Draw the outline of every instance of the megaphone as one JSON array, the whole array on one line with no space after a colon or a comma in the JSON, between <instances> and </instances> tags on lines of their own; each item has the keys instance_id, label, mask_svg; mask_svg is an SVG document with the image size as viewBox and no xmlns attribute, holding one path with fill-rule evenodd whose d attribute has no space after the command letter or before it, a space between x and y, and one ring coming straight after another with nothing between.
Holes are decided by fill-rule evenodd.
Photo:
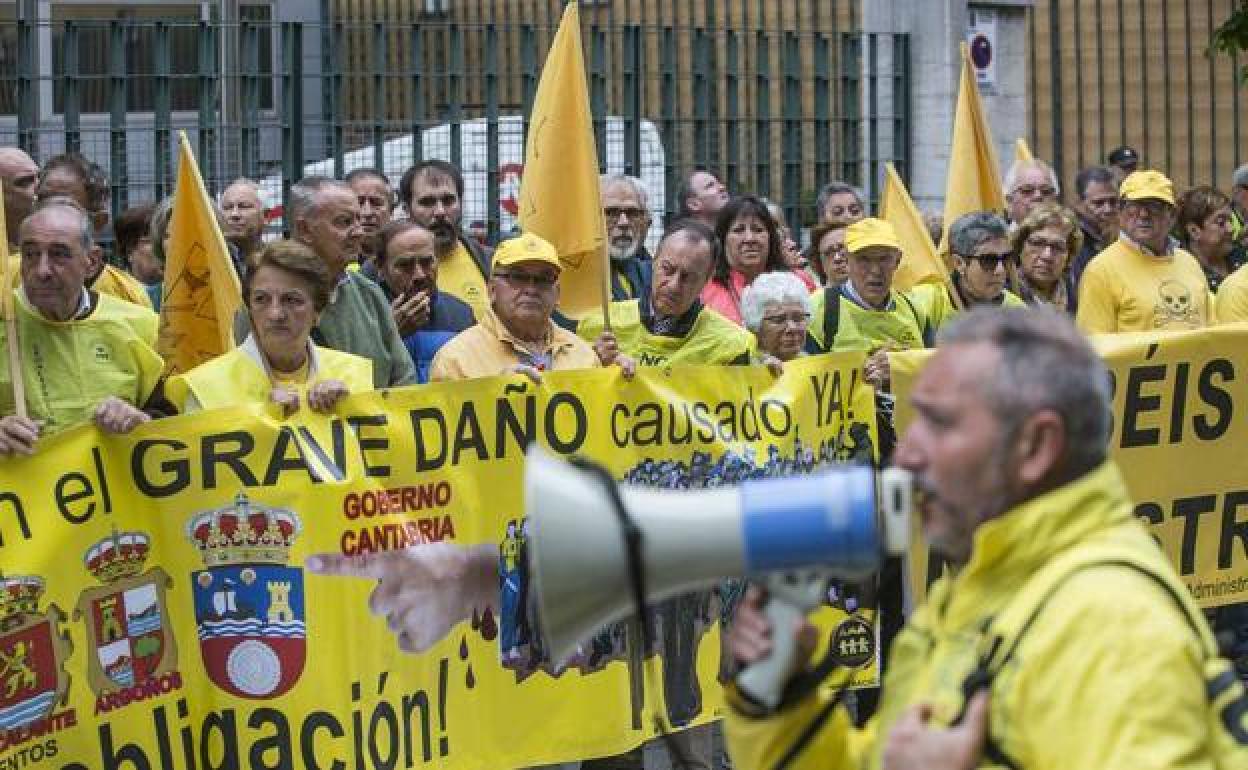
<instances>
[{"instance_id":1,"label":"megaphone","mask_svg":"<svg viewBox=\"0 0 1248 770\"><path fill-rule=\"evenodd\" d=\"M755 575L819 566L831 577L857 581L875 572L886 554L904 554L909 538L910 478L907 472L892 468L877 474L868 466L846 466L807 476L750 481L736 487L686 491L663 491L625 485L612 488L600 473L562 461L534 443L528 451L525 475L526 512L535 526L529 545L530 569L542 629L554 661L568 659L580 644L606 625L635 612L627 544L621 530L619 506L640 533L639 559L648 603L710 586L728 577ZM776 660L768 664L782 670L769 673L762 702L779 700L776 678L787 673L788 660ZM787 634L790 616L773 617L776 651L786 646L775 634ZM788 599L793 604L811 603L812 597L795 586Z\"/></svg>"}]
</instances>

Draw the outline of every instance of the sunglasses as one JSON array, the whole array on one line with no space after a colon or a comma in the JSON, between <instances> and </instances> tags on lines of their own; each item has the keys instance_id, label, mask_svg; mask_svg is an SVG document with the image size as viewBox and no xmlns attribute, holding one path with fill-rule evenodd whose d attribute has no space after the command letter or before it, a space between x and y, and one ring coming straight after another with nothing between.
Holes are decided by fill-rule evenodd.
<instances>
[{"instance_id":1,"label":"sunglasses","mask_svg":"<svg viewBox=\"0 0 1248 770\"><path fill-rule=\"evenodd\" d=\"M968 256L964 256L965 259L977 261L981 269L986 272L993 272L999 266L1004 268L1008 268L1008 264L1013 260L1013 254L1009 252L995 253L991 253Z\"/></svg>"}]
</instances>

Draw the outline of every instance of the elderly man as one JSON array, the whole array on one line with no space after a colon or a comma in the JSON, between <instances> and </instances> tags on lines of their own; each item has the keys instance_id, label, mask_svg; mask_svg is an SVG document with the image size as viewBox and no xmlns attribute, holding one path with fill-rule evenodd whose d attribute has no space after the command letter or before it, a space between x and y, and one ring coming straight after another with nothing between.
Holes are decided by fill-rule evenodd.
<instances>
[{"instance_id":1,"label":"elderly man","mask_svg":"<svg viewBox=\"0 0 1248 770\"><path fill-rule=\"evenodd\" d=\"M18 234L20 223L32 212L36 195L36 186L39 170L38 166L26 152L16 147L0 147L0 181L3 185L4 194L3 199L8 241L6 245L11 252L16 252L18 247Z\"/></svg>"},{"instance_id":2,"label":"elderly man","mask_svg":"<svg viewBox=\"0 0 1248 770\"><path fill-rule=\"evenodd\" d=\"M107 177L99 166L77 153L68 153L55 156L46 162L40 173L37 190L39 201L61 196L71 199L88 213L94 234L103 231L108 225L109 186ZM152 305L148 292L138 280L123 270L105 262L101 250L95 249L90 256L92 261L87 283L88 287L150 309Z\"/></svg>"},{"instance_id":3,"label":"elderly man","mask_svg":"<svg viewBox=\"0 0 1248 770\"><path fill-rule=\"evenodd\" d=\"M627 300L647 295L650 289L651 275L651 256L646 252L645 243L651 222L647 191L640 179L622 174L604 175L600 178L601 199L608 238L608 254L610 258L612 300Z\"/></svg>"},{"instance_id":4,"label":"elderly man","mask_svg":"<svg viewBox=\"0 0 1248 770\"><path fill-rule=\"evenodd\" d=\"M361 232L358 222L359 208L355 193L344 182L316 176L305 178L291 188L290 203L293 238L312 248L328 267L335 286L328 304L312 333L315 344L370 359L373 363L374 384L377 389L416 383L415 368L392 317L390 305L381 289L373 281L346 267L358 257ZM249 318L241 311L235 322L236 339L244 339L250 330Z\"/></svg>"},{"instance_id":5,"label":"elderly man","mask_svg":"<svg viewBox=\"0 0 1248 770\"><path fill-rule=\"evenodd\" d=\"M554 247L536 235L526 233L503 242L495 252L488 289L490 305L477 323L445 344L434 358L430 371L430 382L457 380L520 372L538 382L543 371L597 367L600 362L590 345L551 321L559 296L559 275L562 269Z\"/></svg>"},{"instance_id":6,"label":"elderly man","mask_svg":"<svg viewBox=\"0 0 1248 770\"><path fill-rule=\"evenodd\" d=\"M490 252L473 238L465 237L461 230L464 184L462 174L457 167L444 161L431 159L419 162L404 173L400 183L399 195L412 220L433 232L439 263L438 288L469 304L479 321L489 309L485 278L490 274Z\"/></svg>"},{"instance_id":7,"label":"elderly man","mask_svg":"<svg viewBox=\"0 0 1248 770\"><path fill-rule=\"evenodd\" d=\"M1120 471L1108 457L1111 417L1108 373L1096 353L1065 317L1048 311L982 308L968 313L942 331L941 346L923 370L911 394L915 417L896 449L895 463L914 474L923 532L930 547L957 567L935 583L897 638L877 715L862 733L854 731L845 709L834 706L826 688L804 687L774 715L730 691L729 748L739 770L774 767L778 758L795 751L790 767L967 768L978 766L980 743L988 765L1027 768L1203 768L1247 766L1248 744L1231 749L1245 696L1185 587L1145 527L1137 520ZM753 593L739 609L729 644L740 662L753 663L771 652L770 627ZM1230 703L1221 719L1211 717L1212 702Z\"/></svg>"},{"instance_id":8,"label":"elderly man","mask_svg":"<svg viewBox=\"0 0 1248 770\"><path fill-rule=\"evenodd\" d=\"M849 254L849 277L843 285L826 288L813 299L808 349L812 352L859 350L872 352L864 368L867 380L882 388L889 380L887 352L927 347L931 337L930 325L922 306L908 295L893 290L892 281L900 262L902 246L891 224L877 218L866 218L847 226L845 244Z\"/></svg>"},{"instance_id":9,"label":"elderly man","mask_svg":"<svg viewBox=\"0 0 1248 770\"><path fill-rule=\"evenodd\" d=\"M673 224L660 241L654 261L652 285L648 294L633 300L611 303L611 331L605 331L601 313L591 314L582 319L576 331L582 338L593 341L604 364L619 363L628 371L633 365L662 366L674 364L749 364L754 348L754 340L749 332L701 303L699 297L711 274L720 245L713 232L696 220L683 220Z\"/></svg>"},{"instance_id":10,"label":"elderly man","mask_svg":"<svg viewBox=\"0 0 1248 770\"><path fill-rule=\"evenodd\" d=\"M1095 257L1088 265L1081 279L1076 324L1087 334L1161 329L1192 329L1207 326L1214 320L1212 300L1201 265L1192 255L1181 249L1170 235L1176 216L1174 188L1170 180L1158 171L1148 170L1134 172L1124 180L1120 189L1120 234L1118 240Z\"/></svg>"},{"instance_id":11,"label":"elderly man","mask_svg":"<svg viewBox=\"0 0 1248 770\"><path fill-rule=\"evenodd\" d=\"M838 180L829 183L822 188L817 196L816 207L821 222L842 226L846 226L862 219L866 216L866 208L861 195L855 187Z\"/></svg>"},{"instance_id":12,"label":"elderly man","mask_svg":"<svg viewBox=\"0 0 1248 770\"><path fill-rule=\"evenodd\" d=\"M221 194L220 204L224 220L223 233L227 241L234 246L245 265L251 265L254 259L264 247L262 236L265 224L265 212L263 203L260 197L258 184L250 179L239 178L229 184Z\"/></svg>"},{"instance_id":13,"label":"elderly man","mask_svg":"<svg viewBox=\"0 0 1248 770\"><path fill-rule=\"evenodd\" d=\"M394 202L394 193L386 176L376 168L357 168L347 174L344 180L356 194L360 209L360 225L362 232L360 264L367 264L375 260L379 253L379 242L381 230L391 221Z\"/></svg>"},{"instance_id":14,"label":"elderly man","mask_svg":"<svg viewBox=\"0 0 1248 770\"><path fill-rule=\"evenodd\" d=\"M1060 189L1056 175L1051 166L1041 159L1015 160L1007 171L1004 182L1004 189L1009 219L1013 223L1021 223L1035 206L1044 203L1056 203L1060 194Z\"/></svg>"},{"instance_id":15,"label":"elderly man","mask_svg":"<svg viewBox=\"0 0 1248 770\"><path fill-rule=\"evenodd\" d=\"M695 169L687 177L678 194L680 219L689 218L695 219L713 230L719 212L728 201L730 197L726 187L713 173L705 169Z\"/></svg>"},{"instance_id":16,"label":"elderly man","mask_svg":"<svg viewBox=\"0 0 1248 770\"><path fill-rule=\"evenodd\" d=\"M1090 260L1113 242L1117 238L1119 213L1118 182L1114 174L1106 167L1089 167L1080 171L1075 177L1075 191L1078 199L1074 206L1083 236L1081 248L1069 267L1075 286L1079 283L1083 271Z\"/></svg>"},{"instance_id":17,"label":"elderly man","mask_svg":"<svg viewBox=\"0 0 1248 770\"><path fill-rule=\"evenodd\" d=\"M8 358L0 355L0 360L0 455L33 453L39 438L90 421L105 431L122 434L151 419L143 409L165 412L158 385L164 362L154 349L158 320L154 312L87 288L85 283L92 261L92 227L86 212L67 199L54 198L42 203L19 227L22 286L13 290L28 417L18 416Z\"/></svg>"},{"instance_id":18,"label":"elderly man","mask_svg":"<svg viewBox=\"0 0 1248 770\"><path fill-rule=\"evenodd\" d=\"M1007 223L993 212L970 212L956 219L950 228L949 242L954 264L952 283L964 310L979 305L1014 307L1025 307L1023 300L1006 288L1009 277L1009 266L1013 259ZM931 329L936 332L960 312L951 295L950 289L943 284L922 284L912 289L912 295L922 306Z\"/></svg>"},{"instance_id":19,"label":"elderly man","mask_svg":"<svg viewBox=\"0 0 1248 770\"><path fill-rule=\"evenodd\" d=\"M390 222L379 234L379 250L375 266L381 288L390 302L393 317L416 368L417 382L428 383L430 366L436 354L447 341L476 323L471 308L459 299L437 288L438 265L433 234L422 226L410 220Z\"/></svg>"}]
</instances>

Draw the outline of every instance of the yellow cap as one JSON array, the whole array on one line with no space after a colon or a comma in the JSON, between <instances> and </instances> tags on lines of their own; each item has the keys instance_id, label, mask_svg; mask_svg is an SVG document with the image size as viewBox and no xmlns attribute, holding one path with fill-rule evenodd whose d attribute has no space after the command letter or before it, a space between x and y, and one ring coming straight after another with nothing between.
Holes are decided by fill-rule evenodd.
<instances>
[{"instance_id":1,"label":"yellow cap","mask_svg":"<svg viewBox=\"0 0 1248 770\"><path fill-rule=\"evenodd\" d=\"M1164 201L1172 206L1176 203L1173 184L1164 174L1154 170L1143 170L1133 172L1126 177L1121 184L1119 193L1121 198L1125 200L1132 200L1155 199Z\"/></svg>"},{"instance_id":2,"label":"yellow cap","mask_svg":"<svg viewBox=\"0 0 1248 770\"><path fill-rule=\"evenodd\" d=\"M848 251L854 253L872 246L881 246L901 251L902 247L894 228L889 222L876 218L865 218L849 225L846 229L845 244Z\"/></svg>"},{"instance_id":3,"label":"yellow cap","mask_svg":"<svg viewBox=\"0 0 1248 770\"><path fill-rule=\"evenodd\" d=\"M497 247L492 259L492 268L504 267L523 262L542 262L552 266L558 270L562 269L555 247L547 241L532 233L525 233L516 237L505 240Z\"/></svg>"}]
</instances>

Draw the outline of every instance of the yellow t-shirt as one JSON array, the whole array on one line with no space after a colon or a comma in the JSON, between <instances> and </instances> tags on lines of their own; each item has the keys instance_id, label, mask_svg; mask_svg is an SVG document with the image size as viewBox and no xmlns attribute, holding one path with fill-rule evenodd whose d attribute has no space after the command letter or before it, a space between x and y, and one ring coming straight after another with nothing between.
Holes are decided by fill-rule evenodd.
<instances>
[{"instance_id":1,"label":"yellow t-shirt","mask_svg":"<svg viewBox=\"0 0 1248 770\"><path fill-rule=\"evenodd\" d=\"M438 290L455 296L470 306L476 319L481 320L489 304L485 280L480 268L462 242L457 244L455 250L445 257L439 260L437 283Z\"/></svg>"},{"instance_id":2,"label":"yellow t-shirt","mask_svg":"<svg viewBox=\"0 0 1248 770\"><path fill-rule=\"evenodd\" d=\"M284 372L274 369L271 370L274 382L277 385L288 388L296 388L307 383L310 359L305 358L304 362L295 370L291 372Z\"/></svg>"},{"instance_id":3,"label":"yellow t-shirt","mask_svg":"<svg viewBox=\"0 0 1248 770\"><path fill-rule=\"evenodd\" d=\"M1216 295L1216 320L1218 324L1248 321L1248 266L1242 266L1223 281Z\"/></svg>"},{"instance_id":4,"label":"yellow t-shirt","mask_svg":"<svg viewBox=\"0 0 1248 770\"><path fill-rule=\"evenodd\" d=\"M1092 258L1081 277L1076 325L1087 334L1139 331L1196 329L1211 325L1214 319L1213 302L1204 273L1196 259L1186 251L1176 248L1171 256L1152 256L1130 242L1120 239Z\"/></svg>"}]
</instances>

